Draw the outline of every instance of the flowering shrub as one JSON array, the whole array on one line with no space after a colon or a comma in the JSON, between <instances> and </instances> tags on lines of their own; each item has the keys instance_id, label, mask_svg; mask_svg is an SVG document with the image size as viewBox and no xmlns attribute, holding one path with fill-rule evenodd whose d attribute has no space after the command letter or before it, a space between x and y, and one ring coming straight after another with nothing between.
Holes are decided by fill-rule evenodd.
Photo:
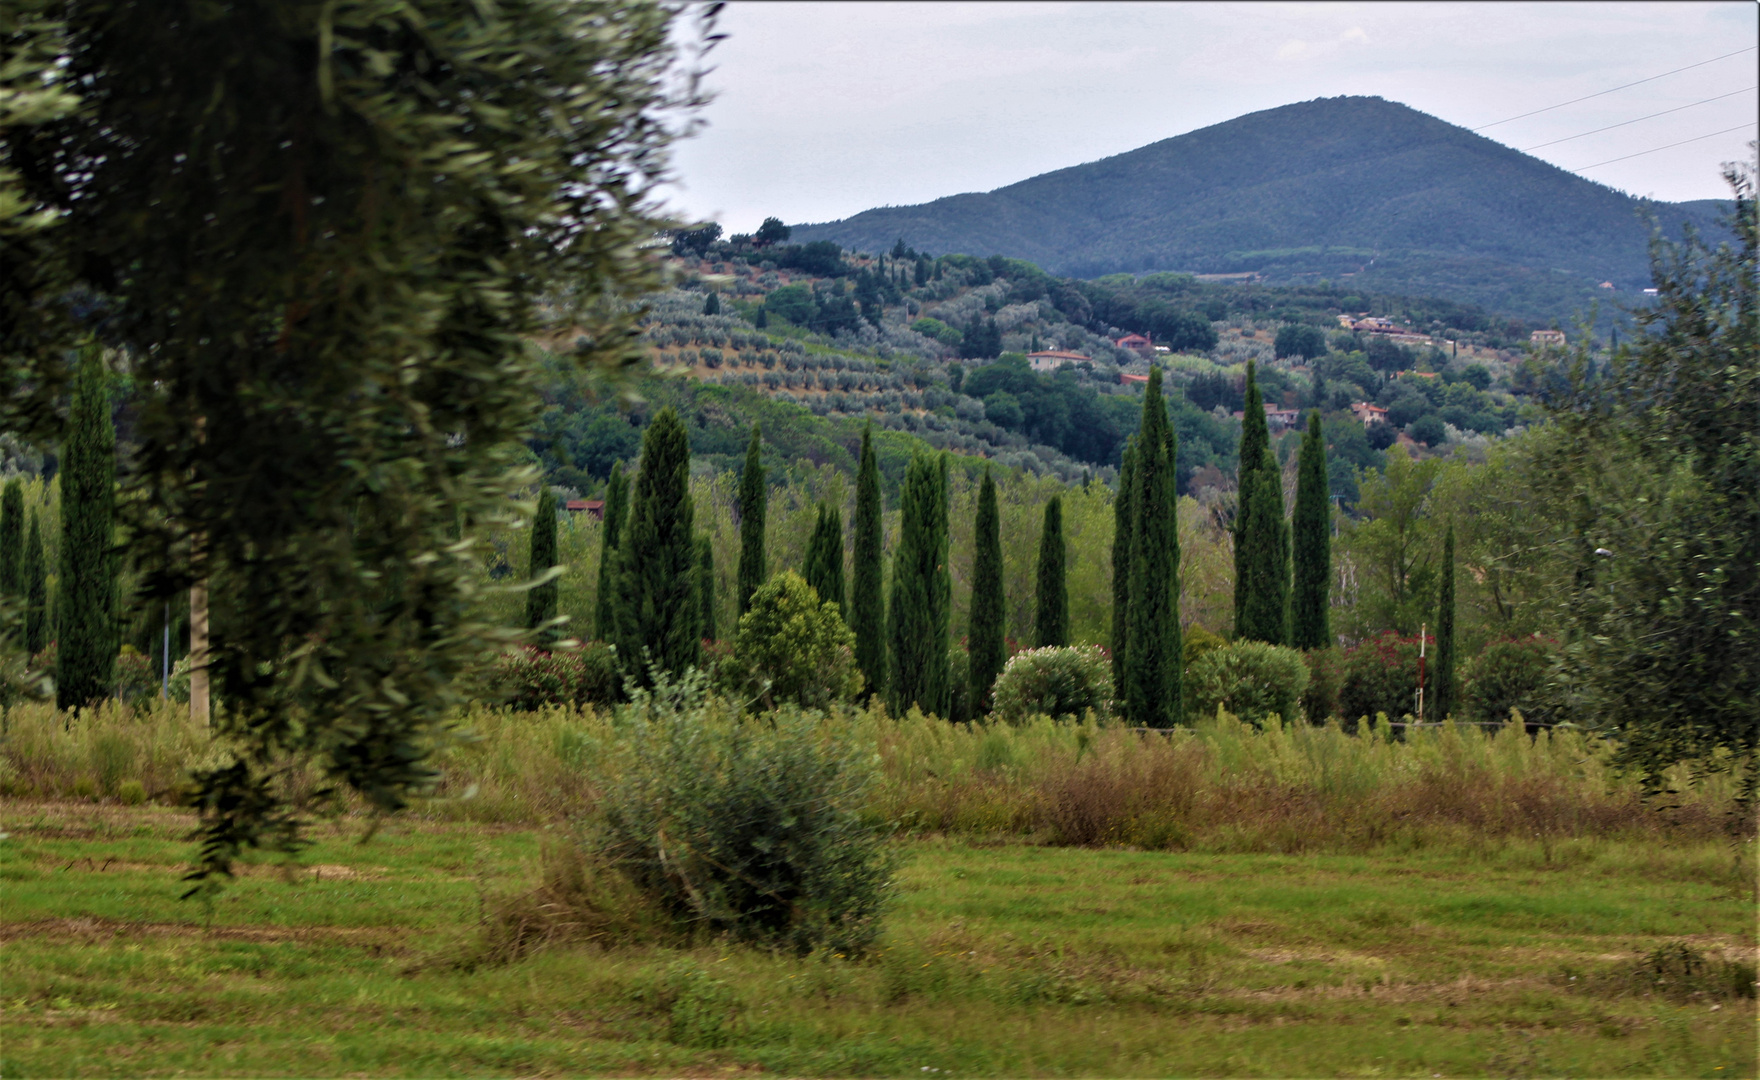
<instances>
[{"instance_id":1,"label":"flowering shrub","mask_svg":"<svg viewBox=\"0 0 1760 1080\"><path fill-rule=\"evenodd\" d=\"M114 674L118 698L126 704L139 705L157 696L160 691L160 677L150 656L142 653L130 645L124 645L115 661Z\"/></svg>"},{"instance_id":2,"label":"flowering shrub","mask_svg":"<svg viewBox=\"0 0 1760 1080\"><path fill-rule=\"evenodd\" d=\"M1274 715L1289 723L1295 719L1298 701L1309 682L1309 671L1299 650L1253 641L1241 641L1202 651L1185 671L1184 692L1188 713L1195 717L1214 716L1219 706L1242 720L1257 724Z\"/></svg>"},{"instance_id":3,"label":"flowering shrub","mask_svg":"<svg viewBox=\"0 0 1760 1080\"><path fill-rule=\"evenodd\" d=\"M497 658L493 680L494 687L512 708L530 711L545 705L607 705L617 701L621 693L621 677L613 646L600 642L589 642L577 650L550 652L529 645L517 652Z\"/></svg>"},{"instance_id":4,"label":"flowering shrub","mask_svg":"<svg viewBox=\"0 0 1760 1080\"><path fill-rule=\"evenodd\" d=\"M1517 709L1525 720L1542 724L1562 720L1562 697L1552 680L1551 672L1557 655L1557 644L1550 639L1535 637L1494 642L1467 666L1462 704L1466 718L1477 721L1503 721L1509 719L1511 708Z\"/></svg>"},{"instance_id":5,"label":"flowering shrub","mask_svg":"<svg viewBox=\"0 0 1760 1080\"><path fill-rule=\"evenodd\" d=\"M1378 712L1395 718L1414 712L1416 707L1419 642L1416 635L1402 636L1390 631L1348 650L1343 660L1339 702L1341 716L1351 721L1366 717L1373 719Z\"/></svg>"},{"instance_id":6,"label":"flowering shrub","mask_svg":"<svg viewBox=\"0 0 1760 1080\"><path fill-rule=\"evenodd\" d=\"M1113 693L1109 658L1103 648L1086 646L1036 648L1014 654L996 681L994 692L994 715L999 719L1018 723L1036 715L1081 717L1090 708L1102 719L1111 713Z\"/></svg>"}]
</instances>

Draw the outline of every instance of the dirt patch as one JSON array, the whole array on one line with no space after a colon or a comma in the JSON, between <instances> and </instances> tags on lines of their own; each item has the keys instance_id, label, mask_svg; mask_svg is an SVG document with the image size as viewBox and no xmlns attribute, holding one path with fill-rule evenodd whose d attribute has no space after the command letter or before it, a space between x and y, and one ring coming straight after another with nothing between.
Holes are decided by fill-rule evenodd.
<instances>
[{"instance_id":1,"label":"dirt patch","mask_svg":"<svg viewBox=\"0 0 1760 1080\"><path fill-rule=\"evenodd\" d=\"M26 938L71 939L94 944L117 938L168 938L265 942L351 943L380 949L398 944L404 932L395 927L305 927L207 926L197 923L141 922L90 917L80 917L0 924L0 943Z\"/></svg>"}]
</instances>

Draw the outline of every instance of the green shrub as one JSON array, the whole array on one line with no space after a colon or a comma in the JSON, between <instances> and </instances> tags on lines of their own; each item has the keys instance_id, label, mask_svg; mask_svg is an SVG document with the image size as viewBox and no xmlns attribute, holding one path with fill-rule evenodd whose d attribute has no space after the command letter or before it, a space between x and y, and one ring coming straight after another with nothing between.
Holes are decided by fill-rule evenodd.
<instances>
[{"instance_id":1,"label":"green shrub","mask_svg":"<svg viewBox=\"0 0 1760 1080\"><path fill-rule=\"evenodd\" d=\"M860 813L876 778L874 745L829 732L819 715L790 707L749 719L733 704L705 697L705 676L693 672L676 684L663 679L616 714L615 732L590 759L600 796L596 818L582 836L592 862L618 869L681 924L707 926L745 940L806 951L822 948L845 954L860 952L876 941L895 863L883 827Z\"/></svg>"},{"instance_id":2,"label":"green shrub","mask_svg":"<svg viewBox=\"0 0 1760 1080\"><path fill-rule=\"evenodd\" d=\"M614 646L601 642L590 642L577 649L553 652L530 646L497 659L492 678L494 694L516 709L529 711L548 705L608 705L620 700L622 674L617 664Z\"/></svg>"},{"instance_id":3,"label":"green shrub","mask_svg":"<svg viewBox=\"0 0 1760 1080\"><path fill-rule=\"evenodd\" d=\"M1340 694L1342 683L1341 657L1338 648L1329 647L1305 651L1303 657L1308 669L1309 677L1307 688L1302 694L1301 703L1303 712L1310 722L1319 723L1339 713Z\"/></svg>"},{"instance_id":4,"label":"green shrub","mask_svg":"<svg viewBox=\"0 0 1760 1080\"><path fill-rule=\"evenodd\" d=\"M1189 667L1197 658L1210 650L1223 647L1228 644L1227 640L1200 625L1194 625L1183 632L1183 656L1185 664Z\"/></svg>"},{"instance_id":5,"label":"green shrub","mask_svg":"<svg viewBox=\"0 0 1760 1080\"><path fill-rule=\"evenodd\" d=\"M1185 671L1185 694L1189 715L1195 717L1214 716L1219 706L1240 719L1257 724L1274 715L1285 722L1293 722L1301 696L1309 682L1309 671L1299 650L1255 641L1240 641L1202 652Z\"/></svg>"},{"instance_id":6,"label":"green shrub","mask_svg":"<svg viewBox=\"0 0 1760 1080\"><path fill-rule=\"evenodd\" d=\"M956 643L949 651L949 675L951 687L949 714L945 719L954 723L968 723L974 719L970 680L970 660L968 651Z\"/></svg>"},{"instance_id":7,"label":"green shrub","mask_svg":"<svg viewBox=\"0 0 1760 1080\"><path fill-rule=\"evenodd\" d=\"M159 673L154 666L151 657L140 652L129 645L124 645L116 659L114 668L117 687L117 697L126 704L141 705L158 696L161 687Z\"/></svg>"},{"instance_id":8,"label":"green shrub","mask_svg":"<svg viewBox=\"0 0 1760 1080\"><path fill-rule=\"evenodd\" d=\"M796 572L786 570L773 576L753 593L749 610L740 618L734 648L737 671L744 679L743 694L769 708L783 701L818 710L852 699L862 685L854 654L854 637L835 602L821 602L816 592Z\"/></svg>"},{"instance_id":9,"label":"green shrub","mask_svg":"<svg viewBox=\"0 0 1760 1080\"><path fill-rule=\"evenodd\" d=\"M1346 720L1373 719L1379 712L1395 718L1412 713L1416 708L1418 641L1416 636L1403 637L1391 631L1353 647L1345 655L1341 666L1340 713Z\"/></svg>"},{"instance_id":10,"label":"green shrub","mask_svg":"<svg viewBox=\"0 0 1760 1080\"><path fill-rule=\"evenodd\" d=\"M1495 722L1509 720L1511 708L1518 710L1526 721L1550 724L1562 719L1562 699L1552 675L1557 655L1556 643L1537 636L1528 638L1493 642L1467 666L1462 706L1466 719Z\"/></svg>"},{"instance_id":11,"label":"green shrub","mask_svg":"<svg viewBox=\"0 0 1760 1080\"><path fill-rule=\"evenodd\" d=\"M1028 649L1013 655L994 685L995 717L1015 724L1036 715L1081 717L1090 709L1103 719L1111 714L1113 695L1110 661L1103 649L1092 645Z\"/></svg>"}]
</instances>

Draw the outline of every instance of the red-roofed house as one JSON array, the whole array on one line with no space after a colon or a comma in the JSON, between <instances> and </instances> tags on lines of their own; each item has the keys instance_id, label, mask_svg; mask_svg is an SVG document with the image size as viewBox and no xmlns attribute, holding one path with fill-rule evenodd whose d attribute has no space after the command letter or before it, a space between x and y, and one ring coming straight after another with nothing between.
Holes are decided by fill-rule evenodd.
<instances>
[{"instance_id":1,"label":"red-roofed house","mask_svg":"<svg viewBox=\"0 0 1760 1080\"><path fill-rule=\"evenodd\" d=\"M1152 357L1154 352L1152 340L1147 336L1136 334L1128 334L1115 340L1114 344L1120 348L1134 351L1146 357Z\"/></svg>"},{"instance_id":2,"label":"red-roofed house","mask_svg":"<svg viewBox=\"0 0 1760 1080\"><path fill-rule=\"evenodd\" d=\"M1119 376L1120 383L1125 385L1134 384L1147 384L1149 377L1147 374L1142 375L1125 373L1121 372Z\"/></svg>"},{"instance_id":3,"label":"red-roofed house","mask_svg":"<svg viewBox=\"0 0 1760 1080\"><path fill-rule=\"evenodd\" d=\"M1379 423L1386 423L1387 409L1365 402L1357 402L1350 405L1353 415L1363 423L1365 427Z\"/></svg>"},{"instance_id":4,"label":"red-roofed house","mask_svg":"<svg viewBox=\"0 0 1760 1080\"><path fill-rule=\"evenodd\" d=\"M1077 352L1057 350L1046 350L1027 354L1027 358L1032 369L1036 371L1047 372L1056 370L1066 363L1078 364L1092 361L1091 357Z\"/></svg>"},{"instance_id":5,"label":"red-roofed house","mask_svg":"<svg viewBox=\"0 0 1760 1080\"><path fill-rule=\"evenodd\" d=\"M603 521L604 511L604 504L602 500L577 500L568 500L565 504L565 510L571 513L586 512L596 520Z\"/></svg>"}]
</instances>

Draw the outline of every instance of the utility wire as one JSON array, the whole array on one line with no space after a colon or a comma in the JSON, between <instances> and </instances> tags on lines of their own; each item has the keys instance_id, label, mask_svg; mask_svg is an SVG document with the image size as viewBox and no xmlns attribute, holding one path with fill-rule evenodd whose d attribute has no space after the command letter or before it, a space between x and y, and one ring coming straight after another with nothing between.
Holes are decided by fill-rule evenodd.
<instances>
[{"instance_id":1,"label":"utility wire","mask_svg":"<svg viewBox=\"0 0 1760 1080\"><path fill-rule=\"evenodd\" d=\"M1554 140L1522 149L1523 153L1621 127L1715 101L1760 89L1760 85L1751 87L1717 96L1616 124L1607 126L1564 138Z\"/></svg>"},{"instance_id":2,"label":"utility wire","mask_svg":"<svg viewBox=\"0 0 1760 1080\"><path fill-rule=\"evenodd\" d=\"M1476 132L1481 131L1520 119L1546 112L1638 85L1744 53L1754 51L1758 46L1751 46L1723 55L1609 89L1565 102L1528 112L1489 124L1471 129Z\"/></svg>"},{"instance_id":3,"label":"utility wire","mask_svg":"<svg viewBox=\"0 0 1760 1080\"><path fill-rule=\"evenodd\" d=\"M1649 154L1729 133L1748 129L1752 127L1752 123L1739 125L1716 132L1644 151L1626 155L1591 165L1578 168L1571 171L1580 172L1624 160Z\"/></svg>"}]
</instances>

